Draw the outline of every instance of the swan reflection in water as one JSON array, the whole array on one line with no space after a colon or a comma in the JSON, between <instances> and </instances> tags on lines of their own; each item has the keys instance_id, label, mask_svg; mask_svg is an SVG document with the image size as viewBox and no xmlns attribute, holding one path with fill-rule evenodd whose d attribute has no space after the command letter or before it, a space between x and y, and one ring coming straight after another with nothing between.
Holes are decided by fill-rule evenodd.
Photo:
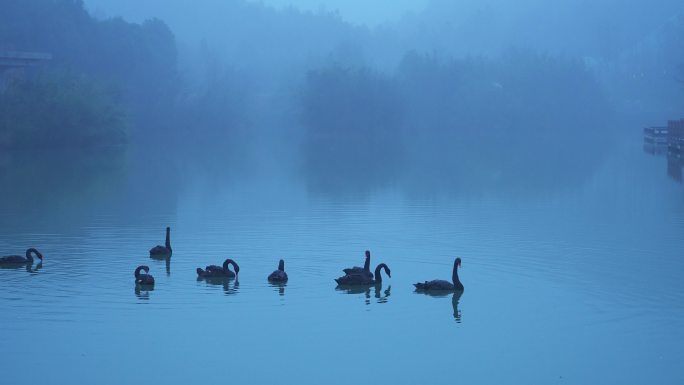
<instances>
[{"instance_id":1,"label":"swan reflection in water","mask_svg":"<svg viewBox=\"0 0 684 385\"><path fill-rule=\"evenodd\" d=\"M196 282L205 282L209 286L222 286L224 291L226 295L233 295L239 293L239 280L234 278L224 277L198 277Z\"/></svg>"},{"instance_id":2,"label":"swan reflection in water","mask_svg":"<svg viewBox=\"0 0 684 385\"><path fill-rule=\"evenodd\" d=\"M42 270L43 264L41 260L35 267L35 268L30 265L26 265L26 271L31 274L37 274L37 273L41 268Z\"/></svg>"},{"instance_id":3,"label":"swan reflection in water","mask_svg":"<svg viewBox=\"0 0 684 385\"><path fill-rule=\"evenodd\" d=\"M166 272L167 276L170 276L171 258L170 256L158 255L150 255L150 258L156 261L164 261L165 263Z\"/></svg>"},{"instance_id":4,"label":"swan reflection in water","mask_svg":"<svg viewBox=\"0 0 684 385\"><path fill-rule=\"evenodd\" d=\"M453 314L454 318L457 323L461 323L461 313L459 309L458 308L459 301L463 293L462 291L458 292L455 292L452 296L452 302Z\"/></svg>"},{"instance_id":5,"label":"swan reflection in water","mask_svg":"<svg viewBox=\"0 0 684 385\"><path fill-rule=\"evenodd\" d=\"M462 314L458 307L460 300L461 296L463 295L463 291L457 291L452 293L451 294L453 315L454 319L457 323L461 323L462 319ZM447 297L450 293L445 291L441 292L437 291L429 292L416 291L413 293L425 295L435 298L442 298Z\"/></svg>"},{"instance_id":6,"label":"swan reflection in water","mask_svg":"<svg viewBox=\"0 0 684 385\"><path fill-rule=\"evenodd\" d=\"M135 289L134 291L137 298L143 300L149 300L150 298L150 292L154 290L154 286L149 285L137 284L135 285Z\"/></svg>"},{"instance_id":7,"label":"swan reflection in water","mask_svg":"<svg viewBox=\"0 0 684 385\"><path fill-rule=\"evenodd\" d=\"M285 292L285 288L287 285L287 283L283 282L269 282L269 286L275 289L276 289L280 296L284 296Z\"/></svg>"},{"instance_id":8,"label":"swan reflection in water","mask_svg":"<svg viewBox=\"0 0 684 385\"><path fill-rule=\"evenodd\" d=\"M369 285L338 285L335 289L336 291L340 291L346 294L365 294L365 302L368 306L371 302L371 298L374 297L377 303L387 303L389 298L391 294L391 284L384 290L382 290L382 285L380 282L379 284ZM373 295L371 295L371 288L375 289Z\"/></svg>"}]
</instances>

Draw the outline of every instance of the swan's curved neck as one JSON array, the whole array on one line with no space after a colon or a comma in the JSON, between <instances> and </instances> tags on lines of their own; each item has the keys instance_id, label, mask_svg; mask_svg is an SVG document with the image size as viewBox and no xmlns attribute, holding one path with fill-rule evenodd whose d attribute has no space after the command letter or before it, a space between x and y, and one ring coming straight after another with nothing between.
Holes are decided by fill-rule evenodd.
<instances>
[{"instance_id":1,"label":"swan's curved neck","mask_svg":"<svg viewBox=\"0 0 684 385\"><path fill-rule=\"evenodd\" d=\"M284 271L284 260L281 260L279 261L278 270L283 271Z\"/></svg>"},{"instance_id":2,"label":"swan's curved neck","mask_svg":"<svg viewBox=\"0 0 684 385\"><path fill-rule=\"evenodd\" d=\"M456 261L454 264L452 276L452 281L455 287L462 287L458 274L458 264Z\"/></svg>"},{"instance_id":3,"label":"swan's curved neck","mask_svg":"<svg viewBox=\"0 0 684 385\"><path fill-rule=\"evenodd\" d=\"M224 261L223 267L225 271L228 271L229 270L228 265L232 265L234 270L234 273L237 275L239 271L239 267L235 261L231 259L228 259Z\"/></svg>"},{"instance_id":4,"label":"swan's curved neck","mask_svg":"<svg viewBox=\"0 0 684 385\"><path fill-rule=\"evenodd\" d=\"M374 275L376 283L378 283L382 282L381 269L383 269L384 267L386 274L388 271L388 267L386 264L382 263L376 267Z\"/></svg>"},{"instance_id":5,"label":"swan's curved neck","mask_svg":"<svg viewBox=\"0 0 684 385\"><path fill-rule=\"evenodd\" d=\"M42 255L37 249L33 248L29 248L28 250L27 248L25 255L28 261L33 261L33 254L35 254L42 262Z\"/></svg>"},{"instance_id":6,"label":"swan's curved neck","mask_svg":"<svg viewBox=\"0 0 684 385\"><path fill-rule=\"evenodd\" d=\"M138 267L137 267L134 273L135 277L135 278L139 278L141 270L144 270L144 266L140 266Z\"/></svg>"},{"instance_id":7,"label":"swan's curved neck","mask_svg":"<svg viewBox=\"0 0 684 385\"><path fill-rule=\"evenodd\" d=\"M170 229L171 228L167 227L166 232L165 247L170 250L171 250L170 235Z\"/></svg>"}]
</instances>

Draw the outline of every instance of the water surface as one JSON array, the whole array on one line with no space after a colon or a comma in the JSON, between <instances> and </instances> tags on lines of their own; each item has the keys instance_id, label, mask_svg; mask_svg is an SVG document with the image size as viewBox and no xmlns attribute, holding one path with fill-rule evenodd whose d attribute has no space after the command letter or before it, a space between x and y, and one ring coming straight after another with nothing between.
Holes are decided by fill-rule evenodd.
<instances>
[{"instance_id":1,"label":"water surface","mask_svg":"<svg viewBox=\"0 0 684 385\"><path fill-rule=\"evenodd\" d=\"M684 358L684 260L684 191L681 184L668 176L667 159L644 153L637 142L611 148L578 177L555 172L535 181L533 168L514 186L490 176L487 183L464 176L459 186L410 188L410 183L390 183L337 191L318 188L314 180L276 168L256 175L215 166L218 160L179 154L152 157L121 152L81 154L72 159L59 154L33 156L4 154L1 159L0 254L19 254L32 245L47 256L40 270L0 269L0 338L3 384L69 383L121 384L139 381L180 385L203 380L248 383L344 384L361 379L394 384L438 383L631 384L681 384L684 374L678 367ZM371 249L374 265L385 261L393 272L381 287L355 291L336 290L334 280L344 267L362 264L364 250ZM466 289L462 297L414 294L412 282L449 277L455 256L463 258L461 277ZM229 256L240 263L239 283L214 284L196 280L195 267L220 263ZM168 261L149 259L148 249L162 242L166 225L172 228L173 257ZM157 282L153 291L136 290L132 272L139 264L148 264ZM283 257L291 280L284 286L269 285L265 279Z\"/></svg>"}]
</instances>

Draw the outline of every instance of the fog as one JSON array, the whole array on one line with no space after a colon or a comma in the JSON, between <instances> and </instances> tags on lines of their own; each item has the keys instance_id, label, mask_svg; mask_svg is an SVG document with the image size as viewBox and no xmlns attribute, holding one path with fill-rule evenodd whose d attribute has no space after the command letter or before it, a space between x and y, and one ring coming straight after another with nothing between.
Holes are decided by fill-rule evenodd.
<instances>
[{"instance_id":1,"label":"fog","mask_svg":"<svg viewBox=\"0 0 684 385\"><path fill-rule=\"evenodd\" d=\"M31 0L24 3L10 2L1 31L5 48L52 52L55 60L36 73L38 89L18 88L6 93L8 109L14 99L53 89L43 83L58 85L67 81L76 84L70 104L78 99L92 111L85 117L78 116L83 107L66 106L60 109L74 125L61 128L72 140L54 130L39 137L65 143L128 143L130 148L146 148L156 142L202 153L207 146L224 148L224 155L252 161L253 170L283 164L316 184L336 189L334 177L345 186L349 175L362 175L354 183L387 183L408 177L404 187L450 184L458 179L460 161L455 154L463 151L480 158L478 175L497 175L493 184L553 179L560 173L580 179L589 177L606 150L599 144L620 133L624 123L642 124L676 118L684 101L681 82L684 54L681 49L684 5L678 1L556 1L453 1L351 2L268 2L207 0L191 4L180 0L111 0L65 1ZM21 131L4 135L10 147L31 146L31 136ZM584 156L581 161L567 162L581 146ZM21 17L31 18L39 27L27 28ZM534 166L538 159L549 159L543 169ZM39 132L43 123L25 122ZM92 132L82 132L84 118ZM416 184L418 175L432 175ZM13 108L10 114L31 113Z\"/></svg>"},{"instance_id":2,"label":"fog","mask_svg":"<svg viewBox=\"0 0 684 385\"><path fill-rule=\"evenodd\" d=\"M18 254L35 245L46 257L42 263L0 267L0 345L5 353L0 369L7 384L66 383L192 383L215 377L239 383L338 384L361 378L396 384L451 383L683 384L684 334L683 194L684 118L684 3L680 0L260 0L0 0L0 255ZM361 264L365 249L393 270L383 282L348 289L333 286L343 268ZM207 281L196 268L221 264L226 257L241 265L240 280ZM466 291L442 293L413 292L428 280L459 276ZM150 291L135 285L133 271L143 263L157 280ZM275 287L265 279L283 258L291 281ZM163 243L167 256L148 255L149 247ZM672 133L664 144L663 127L669 124Z\"/></svg>"},{"instance_id":3,"label":"fog","mask_svg":"<svg viewBox=\"0 0 684 385\"><path fill-rule=\"evenodd\" d=\"M422 12L429 0L377 0L370 2L362 0L329 0L324 2L317 0L302 0L294 2L290 0L246 0L253 3L258 3L274 7L281 10L291 7L295 7L303 11L318 12L337 12L348 22L358 24L377 25L389 22L397 21L407 13ZM188 22L187 12L177 11L181 9L188 10L188 5L178 2L152 1L147 1L142 3L133 1L97 1L87 2L93 11L100 14L119 15L133 21L139 22L151 17L163 17L168 18L169 22L175 24L183 24ZM227 1L204 1L203 4L196 4L192 7L208 5L214 8L220 8Z\"/></svg>"}]
</instances>

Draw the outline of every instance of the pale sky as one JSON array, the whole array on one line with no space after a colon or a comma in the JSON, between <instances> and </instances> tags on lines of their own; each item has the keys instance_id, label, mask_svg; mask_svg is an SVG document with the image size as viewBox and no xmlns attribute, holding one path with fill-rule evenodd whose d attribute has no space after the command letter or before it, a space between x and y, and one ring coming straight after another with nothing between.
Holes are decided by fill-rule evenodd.
<instances>
[{"instance_id":1,"label":"pale sky","mask_svg":"<svg viewBox=\"0 0 684 385\"><path fill-rule=\"evenodd\" d=\"M260 2L278 7L284 7L290 5L294 5L300 9L315 10L322 8L329 10L333 10L337 9L345 20L356 23L363 23L371 25L376 25L388 21L395 21L400 19L403 14L413 11L415 12L424 9L429 0L249 0L255 2Z\"/></svg>"},{"instance_id":2,"label":"pale sky","mask_svg":"<svg viewBox=\"0 0 684 385\"><path fill-rule=\"evenodd\" d=\"M384 22L398 21L407 12L418 12L424 9L430 0L248 0L246 1L262 3L280 8L292 5L299 9L317 11L323 9L330 11L338 10L343 19L353 23L375 26ZM165 15L169 15L163 1L157 0L84 0L89 9L97 13L104 12L104 16L120 15L130 21L138 22L151 17L158 17L165 19ZM173 9L178 9L178 5L183 3L176 0L168 6ZM176 17L172 12L171 19L166 21L172 24ZM193 9L193 4L187 0L188 9ZM194 0L200 4L206 0ZM221 0L210 0L206 3L216 2ZM228 2L236 0L222 0Z\"/></svg>"}]
</instances>

